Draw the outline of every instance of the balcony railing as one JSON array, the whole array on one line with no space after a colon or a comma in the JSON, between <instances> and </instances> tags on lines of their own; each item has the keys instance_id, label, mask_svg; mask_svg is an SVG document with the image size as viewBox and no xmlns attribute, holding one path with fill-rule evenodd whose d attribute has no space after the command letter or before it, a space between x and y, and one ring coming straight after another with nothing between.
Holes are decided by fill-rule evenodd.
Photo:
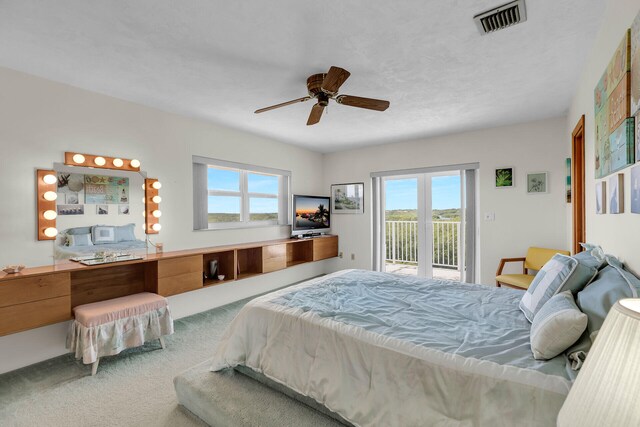
<instances>
[{"instance_id":1,"label":"balcony railing","mask_svg":"<svg viewBox=\"0 0 640 427\"><path fill-rule=\"evenodd\" d=\"M386 263L418 264L417 254L418 240L418 221L385 221L386 241ZM433 239L432 266L437 267L452 268L460 271L459 259L460 237L460 221L433 221Z\"/></svg>"}]
</instances>

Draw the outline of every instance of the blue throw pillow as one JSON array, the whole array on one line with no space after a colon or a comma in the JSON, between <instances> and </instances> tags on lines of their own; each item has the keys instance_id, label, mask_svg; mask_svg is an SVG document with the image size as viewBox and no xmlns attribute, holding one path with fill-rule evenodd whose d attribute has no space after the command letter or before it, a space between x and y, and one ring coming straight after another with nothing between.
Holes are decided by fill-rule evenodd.
<instances>
[{"instance_id":1,"label":"blue throw pillow","mask_svg":"<svg viewBox=\"0 0 640 427\"><path fill-rule=\"evenodd\" d=\"M115 226L115 241L119 243L119 242L123 242L136 241L135 230L135 224L131 223L123 226Z\"/></svg>"},{"instance_id":2,"label":"blue throw pillow","mask_svg":"<svg viewBox=\"0 0 640 427\"><path fill-rule=\"evenodd\" d=\"M599 270L607 265L604 252L600 246L587 243L579 243L585 250L574 255L573 254L573 258L584 264L595 267Z\"/></svg>"},{"instance_id":3,"label":"blue throw pillow","mask_svg":"<svg viewBox=\"0 0 640 427\"><path fill-rule=\"evenodd\" d=\"M536 314L543 306L547 301L557 294L568 290L575 294L591 281L597 272L597 268L582 263L574 258L564 255L556 254L545 264L535 277L530 286L524 294L520 302L519 307L529 321L532 322Z\"/></svg>"},{"instance_id":4,"label":"blue throw pillow","mask_svg":"<svg viewBox=\"0 0 640 427\"><path fill-rule=\"evenodd\" d=\"M577 302L579 307L588 317L588 323L587 330L592 341L594 340L612 306L620 299L627 298L637 298L640 293L640 280L623 268L622 263L613 257L607 255L607 266L599 272L594 281L577 295Z\"/></svg>"},{"instance_id":5,"label":"blue throw pillow","mask_svg":"<svg viewBox=\"0 0 640 427\"><path fill-rule=\"evenodd\" d=\"M87 226L89 227L78 227L70 228L64 232L68 235L82 235L91 234L91 226Z\"/></svg>"},{"instance_id":6,"label":"blue throw pillow","mask_svg":"<svg viewBox=\"0 0 640 427\"><path fill-rule=\"evenodd\" d=\"M67 235L67 245L71 247L84 246L91 246L93 245L92 241L92 237L90 233L86 234L75 234Z\"/></svg>"},{"instance_id":7,"label":"blue throw pillow","mask_svg":"<svg viewBox=\"0 0 640 427\"><path fill-rule=\"evenodd\" d=\"M91 232L94 245L106 244L115 243L115 227L113 226L96 225L92 227Z\"/></svg>"}]
</instances>

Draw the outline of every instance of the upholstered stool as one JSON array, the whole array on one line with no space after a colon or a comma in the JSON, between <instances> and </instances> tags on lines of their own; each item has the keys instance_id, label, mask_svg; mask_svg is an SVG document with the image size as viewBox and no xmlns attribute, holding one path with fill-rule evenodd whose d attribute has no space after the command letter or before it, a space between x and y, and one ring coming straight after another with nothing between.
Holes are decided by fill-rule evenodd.
<instances>
[{"instance_id":1,"label":"upholstered stool","mask_svg":"<svg viewBox=\"0 0 640 427\"><path fill-rule=\"evenodd\" d=\"M143 345L147 341L159 339L163 350L165 346L163 336L173 334L173 323L167 301L164 297L151 293L146 292L79 306L73 308L75 319L72 323L67 338L67 348L74 352L77 359L82 358L84 364L92 364L92 376L96 373L100 357L117 354L126 349Z\"/></svg>"}]
</instances>

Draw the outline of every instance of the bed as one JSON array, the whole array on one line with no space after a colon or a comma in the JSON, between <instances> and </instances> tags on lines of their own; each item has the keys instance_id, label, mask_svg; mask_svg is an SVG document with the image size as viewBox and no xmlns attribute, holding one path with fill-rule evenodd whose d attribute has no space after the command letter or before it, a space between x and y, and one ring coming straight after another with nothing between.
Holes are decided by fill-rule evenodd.
<instances>
[{"instance_id":1,"label":"bed","mask_svg":"<svg viewBox=\"0 0 640 427\"><path fill-rule=\"evenodd\" d=\"M556 417L576 375L564 354L547 361L534 360L530 346L530 324L517 306L524 293L518 290L425 279L359 270L344 270L257 298L246 305L228 327L212 359L211 370L217 372L236 367L250 368L256 374L282 386L296 395L315 401L331 412L357 426L466 425L510 426L515 425L555 425Z\"/></svg>"}]
</instances>

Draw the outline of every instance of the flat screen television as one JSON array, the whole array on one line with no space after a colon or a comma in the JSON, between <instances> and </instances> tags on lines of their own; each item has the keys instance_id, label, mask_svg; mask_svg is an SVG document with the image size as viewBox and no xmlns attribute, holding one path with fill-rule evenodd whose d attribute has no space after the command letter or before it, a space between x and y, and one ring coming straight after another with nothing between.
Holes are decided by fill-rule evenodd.
<instances>
[{"instance_id":1,"label":"flat screen television","mask_svg":"<svg viewBox=\"0 0 640 427\"><path fill-rule=\"evenodd\" d=\"M293 213L292 228L292 236L296 236L327 233L330 231L330 197L326 196L293 195L292 209Z\"/></svg>"}]
</instances>

